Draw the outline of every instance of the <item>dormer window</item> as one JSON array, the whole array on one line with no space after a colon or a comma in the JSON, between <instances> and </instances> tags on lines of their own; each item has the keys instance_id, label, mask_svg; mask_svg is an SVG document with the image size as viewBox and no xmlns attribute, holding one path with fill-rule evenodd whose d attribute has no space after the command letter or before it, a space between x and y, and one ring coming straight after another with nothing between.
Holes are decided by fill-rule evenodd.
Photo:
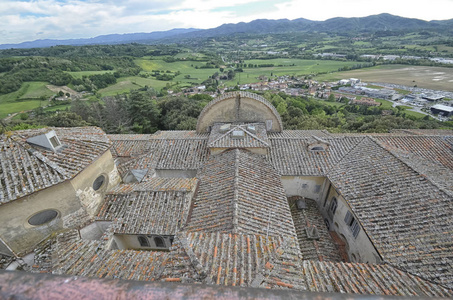
<instances>
[{"instance_id":1,"label":"dormer window","mask_svg":"<svg viewBox=\"0 0 453 300\"><path fill-rule=\"evenodd\" d=\"M56 152L62 145L61 141L59 139L54 130L52 130L48 132L47 133L32 137L28 138L27 141L30 144L42 147L49 150Z\"/></svg>"}]
</instances>

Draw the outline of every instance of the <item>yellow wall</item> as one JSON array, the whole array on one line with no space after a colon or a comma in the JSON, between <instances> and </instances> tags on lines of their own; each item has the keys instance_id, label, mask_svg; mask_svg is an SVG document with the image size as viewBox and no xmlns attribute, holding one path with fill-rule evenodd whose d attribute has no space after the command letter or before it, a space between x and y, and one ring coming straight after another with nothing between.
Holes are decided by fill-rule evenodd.
<instances>
[{"instance_id":1,"label":"yellow wall","mask_svg":"<svg viewBox=\"0 0 453 300\"><path fill-rule=\"evenodd\" d=\"M102 156L71 180L66 181L56 185L11 202L0 206L0 219L2 222L0 229L0 239L11 248L15 254L21 256L33 251L37 244L49 236L53 232L63 229L64 222L68 222L72 218L71 224L76 224L86 221L86 212L93 217L96 213L103 201L106 191L119 182L119 177L112 157L110 151L106 151ZM58 211L58 217L50 222L39 226L33 226L28 223L29 218L33 215L39 212L48 209L53 209ZM95 192L92 187L94 180L101 174L105 174L108 182L99 191Z\"/></svg>"}]
</instances>

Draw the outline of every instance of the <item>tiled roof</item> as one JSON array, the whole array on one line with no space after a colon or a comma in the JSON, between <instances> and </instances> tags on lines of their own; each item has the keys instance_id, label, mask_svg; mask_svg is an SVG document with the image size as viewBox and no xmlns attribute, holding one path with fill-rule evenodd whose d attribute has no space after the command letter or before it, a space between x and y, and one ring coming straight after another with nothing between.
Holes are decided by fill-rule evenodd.
<instances>
[{"instance_id":1,"label":"tiled roof","mask_svg":"<svg viewBox=\"0 0 453 300\"><path fill-rule=\"evenodd\" d=\"M9 137L2 135L0 142L0 203L5 203L59 183L75 176L103 154L110 148L111 143L101 129L93 127L85 128L59 128L16 131ZM36 146L27 143L26 140L31 137L44 134L51 130L54 130L63 145L57 152L55 152Z\"/></svg>"},{"instance_id":2,"label":"tiled roof","mask_svg":"<svg viewBox=\"0 0 453 300\"><path fill-rule=\"evenodd\" d=\"M349 204L376 248L385 261L416 275L452 287L453 277L453 220L451 216L453 212L453 198L445 193L422 175L412 169L369 138L366 138L334 168L328 174L329 179Z\"/></svg>"},{"instance_id":3,"label":"tiled roof","mask_svg":"<svg viewBox=\"0 0 453 300\"><path fill-rule=\"evenodd\" d=\"M306 209L297 209L296 201L301 199L301 197L295 197L288 198L294 223L302 256L306 260L333 261L341 262L341 257L338 249L332 238L321 214L317 206L316 201L308 199L304 199L306 205ZM308 237L307 229L313 228L314 226L320 238L315 239Z\"/></svg>"},{"instance_id":4,"label":"tiled roof","mask_svg":"<svg viewBox=\"0 0 453 300\"><path fill-rule=\"evenodd\" d=\"M422 159L429 160L436 162L453 171L453 136L449 137L445 136L382 136L380 137L375 137L385 148L395 154L407 154L414 154Z\"/></svg>"},{"instance_id":5,"label":"tiled roof","mask_svg":"<svg viewBox=\"0 0 453 300\"><path fill-rule=\"evenodd\" d=\"M191 271L192 267L188 264L181 264L187 257L182 256L172 257L173 261L168 263L169 252L125 250L108 250L104 241L88 241L75 238L69 241L63 242L57 241L53 247L53 265L52 269L54 274L62 274L102 278L118 278L130 280L140 280L144 281L160 279L163 275L165 269L167 276L175 277L179 277ZM168 269L166 264L173 265L177 264L179 268ZM184 265L188 267L180 267Z\"/></svg>"},{"instance_id":6,"label":"tiled roof","mask_svg":"<svg viewBox=\"0 0 453 300\"><path fill-rule=\"evenodd\" d=\"M220 132L220 127L224 124L218 124L214 125L211 131L208 142L208 147L213 148L269 148L269 139L268 141L265 125L261 123L249 123L251 124L235 125L231 125L229 129L225 132ZM232 132L240 131L244 132L244 138L236 138L232 137ZM257 132L251 132L248 128L248 126L254 126L256 131Z\"/></svg>"},{"instance_id":7,"label":"tiled roof","mask_svg":"<svg viewBox=\"0 0 453 300\"><path fill-rule=\"evenodd\" d=\"M419 173L425 175L429 180L433 182L441 188L453 195L453 137L441 136L397 136L393 137L376 137L376 141L382 146Z\"/></svg>"},{"instance_id":8,"label":"tiled roof","mask_svg":"<svg viewBox=\"0 0 453 300\"><path fill-rule=\"evenodd\" d=\"M107 136L110 140L115 141L120 140L118 141L125 140L131 140L129 141L136 140L147 140L151 138L152 134L108 134Z\"/></svg>"},{"instance_id":9,"label":"tiled roof","mask_svg":"<svg viewBox=\"0 0 453 300\"><path fill-rule=\"evenodd\" d=\"M153 139L206 139L209 137L209 133L198 133L195 131L159 131L157 132L150 137Z\"/></svg>"},{"instance_id":10,"label":"tiled roof","mask_svg":"<svg viewBox=\"0 0 453 300\"><path fill-rule=\"evenodd\" d=\"M121 158L126 157L117 161L119 173L123 176L130 170L135 169L148 169L152 170L159 169L172 169L176 170L187 169L196 169L200 168L209 156L209 151L207 145L207 139L203 138L194 138L192 139L154 139L139 141L135 141L119 140L115 141L113 146L115 154Z\"/></svg>"},{"instance_id":11,"label":"tiled roof","mask_svg":"<svg viewBox=\"0 0 453 300\"><path fill-rule=\"evenodd\" d=\"M200 168L208 157L209 153L207 146L207 139L184 139L182 140L153 140L153 147L158 147L159 151L159 155L158 162L155 169L196 169Z\"/></svg>"},{"instance_id":12,"label":"tiled roof","mask_svg":"<svg viewBox=\"0 0 453 300\"><path fill-rule=\"evenodd\" d=\"M324 130L284 130L281 132L270 132L268 133L268 137L274 139L282 139L303 138L309 138L313 136L314 136L322 138L327 138L332 136L332 134Z\"/></svg>"},{"instance_id":13,"label":"tiled roof","mask_svg":"<svg viewBox=\"0 0 453 300\"><path fill-rule=\"evenodd\" d=\"M356 146L364 137L327 138L322 139L330 144L324 151L310 151L308 148L312 139L311 137L309 138L270 138L271 144L267 157L271 164L279 171L281 175L324 176L327 172Z\"/></svg>"},{"instance_id":14,"label":"tiled roof","mask_svg":"<svg viewBox=\"0 0 453 300\"><path fill-rule=\"evenodd\" d=\"M145 182L133 184L123 184L118 186L108 193L111 194L122 194L139 191L190 191L194 189L198 182L197 178L166 178L154 177Z\"/></svg>"},{"instance_id":15,"label":"tiled roof","mask_svg":"<svg viewBox=\"0 0 453 300\"><path fill-rule=\"evenodd\" d=\"M248 234L249 233L266 235L283 236L288 235L296 238L294 227L282 184L278 174L273 167L268 164L264 157L245 150L233 149L217 155L211 156L199 173L200 184L198 194L194 200L193 209L187 228L190 231L198 231L211 232L216 231Z\"/></svg>"},{"instance_id":16,"label":"tiled roof","mask_svg":"<svg viewBox=\"0 0 453 300\"><path fill-rule=\"evenodd\" d=\"M242 286L285 289L294 289L310 291L384 295L445 297L452 296L453 292L416 276L403 272L389 265L378 265L354 263L325 262L300 260L295 240L291 238L287 239L257 235L210 233L188 233L182 232L177 235L170 252L123 250L107 250L105 241L84 241L79 239L75 231L59 235L52 248L52 273L101 278L114 278L145 281L156 280L179 282L194 282L230 286ZM44 272L39 268L35 268L39 272Z\"/></svg>"},{"instance_id":17,"label":"tiled roof","mask_svg":"<svg viewBox=\"0 0 453 300\"><path fill-rule=\"evenodd\" d=\"M299 253L296 241L293 237L286 240L281 237L273 237L269 236L225 233L216 232L208 233L196 232L194 233L182 233L178 235L181 246L188 255L191 263L198 270L202 283L222 285L259 287L265 284L283 288L302 288L302 282L300 277L291 275L297 273L295 262L299 260Z\"/></svg>"},{"instance_id":18,"label":"tiled roof","mask_svg":"<svg viewBox=\"0 0 453 300\"><path fill-rule=\"evenodd\" d=\"M390 132L394 132L400 134L404 134L423 135L429 135L448 136L453 136L453 130L443 129L445 130L439 129L395 129Z\"/></svg>"},{"instance_id":19,"label":"tiled roof","mask_svg":"<svg viewBox=\"0 0 453 300\"><path fill-rule=\"evenodd\" d=\"M301 272L308 290L322 292L332 292L382 295L436 297L448 297L453 295L452 291L449 290L413 275L403 272L389 265L378 265L358 263L325 262L311 261L303 261Z\"/></svg>"},{"instance_id":20,"label":"tiled roof","mask_svg":"<svg viewBox=\"0 0 453 300\"><path fill-rule=\"evenodd\" d=\"M186 222L189 211L191 196L191 192L173 191L136 191L123 194L107 194L106 200L97 217L98 220L115 220L113 228L114 233L121 234L148 234L175 235Z\"/></svg>"},{"instance_id":21,"label":"tiled roof","mask_svg":"<svg viewBox=\"0 0 453 300\"><path fill-rule=\"evenodd\" d=\"M117 138L112 140L113 142L112 152L115 157L135 157L153 150L151 143L148 138L144 139L121 139Z\"/></svg>"}]
</instances>

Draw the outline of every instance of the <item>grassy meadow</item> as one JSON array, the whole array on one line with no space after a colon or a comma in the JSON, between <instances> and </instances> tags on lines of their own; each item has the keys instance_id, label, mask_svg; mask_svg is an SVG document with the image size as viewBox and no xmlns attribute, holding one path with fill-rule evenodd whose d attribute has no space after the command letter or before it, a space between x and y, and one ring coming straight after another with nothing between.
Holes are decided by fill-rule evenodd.
<instances>
[{"instance_id":1,"label":"grassy meadow","mask_svg":"<svg viewBox=\"0 0 453 300\"><path fill-rule=\"evenodd\" d=\"M45 86L49 83L43 82L24 82L19 90L8 94L0 95L0 118L4 118L8 116L8 114L20 112L33 109L46 104L49 97L55 94ZM41 96L46 100L41 101Z\"/></svg>"}]
</instances>

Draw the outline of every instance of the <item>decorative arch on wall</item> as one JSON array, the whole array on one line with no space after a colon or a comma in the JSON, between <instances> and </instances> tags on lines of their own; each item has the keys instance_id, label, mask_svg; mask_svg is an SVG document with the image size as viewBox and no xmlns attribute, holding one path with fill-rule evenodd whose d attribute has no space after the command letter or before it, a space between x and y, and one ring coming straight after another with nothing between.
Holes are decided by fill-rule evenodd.
<instances>
[{"instance_id":1,"label":"decorative arch on wall","mask_svg":"<svg viewBox=\"0 0 453 300\"><path fill-rule=\"evenodd\" d=\"M216 98L207 104L200 114L197 124L197 132L202 133L207 132L214 123L265 123L268 131L277 132L281 132L283 129L281 118L279 114L273 105L263 97L251 92L238 91L234 92L226 93Z\"/></svg>"}]
</instances>

